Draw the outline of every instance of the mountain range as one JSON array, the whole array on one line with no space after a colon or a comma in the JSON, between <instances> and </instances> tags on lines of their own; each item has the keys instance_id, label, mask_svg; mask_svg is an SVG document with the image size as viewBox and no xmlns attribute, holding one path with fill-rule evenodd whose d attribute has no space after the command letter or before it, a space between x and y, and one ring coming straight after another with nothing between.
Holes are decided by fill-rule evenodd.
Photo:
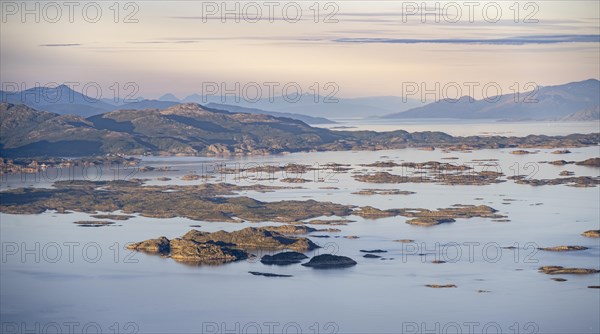
<instances>
[{"instance_id":1,"label":"mountain range","mask_svg":"<svg viewBox=\"0 0 600 334\"><path fill-rule=\"evenodd\" d=\"M593 79L554 86L544 86L535 91L520 93L518 97L514 94L507 94L480 100L475 100L468 96L464 96L457 100L442 100L402 112L390 114L382 117L388 119L444 118L465 119L491 119L514 120L570 120L575 121L598 120L598 112L594 113L600 105L600 81Z\"/></svg>"},{"instance_id":2,"label":"mountain range","mask_svg":"<svg viewBox=\"0 0 600 334\"><path fill-rule=\"evenodd\" d=\"M137 110L150 109L158 109L162 110L181 103L173 94L166 94L157 100L141 99L139 101L124 103L116 103L110 99L95 99L80 93L65 85L61 85L52 90L44 87L35 87L19 92L10 92L0 91L0 102L15 104L23 104L35 109L65 115L69 114L87 117L121 109ZM212 102L207 105L217 108L234 112L271 115L279 117L286 117L299 120L309 124L329 124L336 123L323 117L316 117L300 114L269 111L235 105L220 104ZM211 100L220 100L220 98L213 96Z\"/></svg>"},{"instance_id":3,"label":"mountain range","mask_svg":"<svg viewBox=\"0 0 600 334\"><path fill-rule=\"evenodd\" d=\"M181 103L196 103L212 108L238 113L261 114L294 119L310 124L325 124L336 123L330 120L356 118L409 119L440 118L465 119L582 121L599 120L598 110L600 103L600 81L593 79L553 86L543 86L533 92L523 92L518 95L508 94L477 100L466 95L456 100L443 100L426 104L416 100L392 96L384 96L353 98L329 98L318 95L304 94L295 104L279 96L271 100L264 98L252 103L235 96L205 96L193 94L183 99L179 99L169 92L156 100L144 99L127 103L117 103L110 99L93 99L63 85L53 89L37 87L18 92L10 92L0 91L0 102L15 104L24 104L35 109L65 115L69 114L87 117L121 109L135 110L154 109L163 110Z\"/></svg>"}]
</instances>

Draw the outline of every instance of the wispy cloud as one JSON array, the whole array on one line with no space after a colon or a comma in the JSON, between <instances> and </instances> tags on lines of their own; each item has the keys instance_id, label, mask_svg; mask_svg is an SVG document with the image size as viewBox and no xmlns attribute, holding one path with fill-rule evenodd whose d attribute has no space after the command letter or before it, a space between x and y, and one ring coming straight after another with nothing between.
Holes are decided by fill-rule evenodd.
<instances>
[{"instance_id":1,"label":"wispy cloud","mask_svg":"<svg viewBox=\"0 0 600 334\"><path fill-rule=\"evenodd\" d=\"M539 35L537 36L520 36L503 38L485 39L476 38L462 39L408 39L386 38L342 38L334 39L334 42L343 43L376 43L399 44L422 44L426 43L431 44L469 44L492 45L516 45L539 44L575 43L600 43L600 35Z\"/></svg>"},{"instance_id":2,"label":"wispy cloud","mask_svg":"<svg viewBox=\"0 0 600 334\"><path fill-rule=\"evenodd\" d=\"M69 47L76 46L80 46L83 44L75 43L62 43L58 44L41 44L37 46L44 47Z\"/></svg>"}]
</instances>

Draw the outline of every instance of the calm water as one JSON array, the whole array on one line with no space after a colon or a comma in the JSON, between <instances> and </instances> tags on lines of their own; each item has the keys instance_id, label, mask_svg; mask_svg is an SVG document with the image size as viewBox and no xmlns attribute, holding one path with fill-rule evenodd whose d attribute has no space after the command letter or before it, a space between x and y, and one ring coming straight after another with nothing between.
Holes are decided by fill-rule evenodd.
<instances>
[{"instance_id":1,"label":"calm water","mask_svg":"<svg viewBox=\"0 0 600 334\"><path fill-rule=\"evenodd\" d=\"M236 230L244 227L275 224L197 222L180 218L171 219L133 218L112 227L86 228L75 226L72 221L93 219L84 213L25 215L1 214L2 261L0 311L5 332L10 332L15 324L40 331L60 326L64 334L71 325L76 331L101 329L110 333L184 333L191 332L222 333L289 332L315 333L382 332L422 333L428 330L437 333L499 332L506 333L597 333L600 329L600 290L586 287L600 284L600 275L560 275L569 281L557 282L536 271L542 265L600 268L600 240L579 236L583 231L600 228L600 188L576 188L565 186L532 187L508 182L484 186L449 186L434 184L366 184L353 180L350 173L336 173L325 177L328 182L299 184L304 189L289 189L268 193L246 192L242 194L266 201L313 198L318 200L383 208L421 207L432 209L458 204L487 204L508 216L511 222L493 222L489 219L459 219L454 223L426 228L405 224L406 217L396 217L373 220L349 217L357 222L338 227L343 232L332 233L314 232L331 238L310 238L324 247L315 253L334 253L351 257L359 263L356 267L339 270L315 270L298 265L273 267L249 260L220 266L191 267L157 256L129 252L122 249L127 243L160 236L177 237L192 229L189 225L200 224L205 231ZM180 181L180 177L192 171L200 172L216 161L227 165L304 163L321 165L332 162L356 165L380 160L415 161L437 160L461 164L477 159L499 159L498 168L508 175L526 174L536 178L555 178L561 170L570 170L579 175L598 176L600 169L580 166L554 166L537 162L556 159L581 160L600 155L598 147L572 149L570 155L554 155L544 148L536 154L521 156L510 155L508 150L484 150L471 153L407 150L289 154L282 156L222 159L190 158L144 158L144 164L157 167L170 165L176 171L140 173L134 176L153 179L147 184L196 184L203 181ZM415 195L361 196L350 193L363 188L387 188L415 191ZM12 177L2 182L2 189L29 186L47 187L50 183ZM582 245L590 248L585 251L562 253L536 251L535 247L558 245ZM392 260L364 259L360 249L388 249L383 256ZM291 278L271 278L249 275L247 271L260 271L295 275ZM430 289L423 284L456 284L455 289ZM229 174L225 181L248 185L257 183L252 179L235 180ZM414 239L416 243L400 244L395 239ZM260 181L264 184L291 186L277 181ZM104 171L100 179L111 179L115 174ZM168 182L156 181L161 176L172 177ZM358 235L355 241L337 236ZM436 257L449 263L432 264ZM460 160L439 160L450 155ZM504 249L500 246L517 246L516 250ZM302 175L309 180L315 175Z\"/></svg>"},{"instance_id":2,"label":"calm water","mask_svg":"<svg viewBox=\"0 0 600 334\"><path fill-rule=\"evenodd\" d=\"M448 133L455 136L469 136L473 135L484 136L494 135L507 136L526 136L532 134L559 135L566 135L576 133L592 133L600 131L600 124L597 122L547 122L549 121L510 122L490 120L467 120L445 119L381 119L374 118L370 119L336 119L337 124L317 125L321 127L337 130L348 130L352 131L361 130L387 131L400 130L405 130L410 132L421 131L439 131Z\"/></svg>"}]
</instances>

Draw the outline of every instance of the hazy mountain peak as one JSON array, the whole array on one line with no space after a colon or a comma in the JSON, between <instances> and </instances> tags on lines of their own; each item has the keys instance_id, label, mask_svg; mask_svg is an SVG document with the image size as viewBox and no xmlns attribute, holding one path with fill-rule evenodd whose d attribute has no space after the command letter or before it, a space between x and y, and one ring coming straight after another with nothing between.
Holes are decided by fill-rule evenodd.
<instances>
[{"instance_id":1,"label":"hazy mountain peak","mask_svg":"<svg viewBox=\"0 0 600 334\"><path fill-rule=\"evenodd\" d=\"M172 101L179 102L180 100L174 95L170 93L167 93L158 98L159 101Z\"/></svg>"}]
</instances>

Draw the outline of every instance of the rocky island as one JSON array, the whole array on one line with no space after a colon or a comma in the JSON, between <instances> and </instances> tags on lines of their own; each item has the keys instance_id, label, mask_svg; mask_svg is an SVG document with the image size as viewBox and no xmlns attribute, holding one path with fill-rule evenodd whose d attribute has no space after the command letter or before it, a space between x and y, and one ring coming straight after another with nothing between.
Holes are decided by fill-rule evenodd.
<instances>
[{"instance_id":1,"label":"rocky island","mask_svg":"<svg viewBox=\"0 0 600 334\"><path fill-rule=\"evenodd\" d=\"M315 249L319 247L307 238L293 237L277 232L277 227L254 228L250 227L238 231L230 232L220 231L211 233L191 230L181 237L170 240L163 236L156 239L152 239L128 245L128 249L169 256L176 261L197 264L220 264L247 259L251 255L248 251L257 250L284 250L288 249L303 252ZM283 255L275 255L273 262L283 262L290 260L290 256L284 252ZM300 255L306 257L300 253L292 253L291 257L298 259Z\"/></svg>"}]
</instances>

